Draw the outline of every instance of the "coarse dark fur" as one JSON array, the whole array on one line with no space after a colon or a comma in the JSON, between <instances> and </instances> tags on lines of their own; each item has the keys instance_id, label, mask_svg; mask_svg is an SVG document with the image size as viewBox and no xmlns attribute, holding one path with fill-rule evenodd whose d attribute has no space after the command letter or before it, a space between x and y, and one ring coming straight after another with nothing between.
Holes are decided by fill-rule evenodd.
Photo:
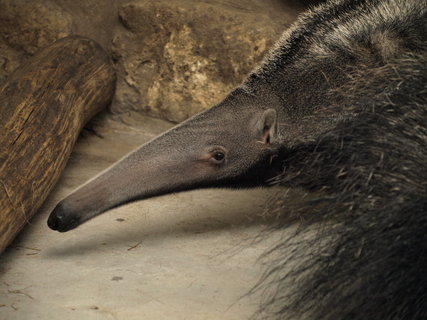
<instances>
[{"instance_id":1,"label":"coarse dark fur","mask_svg":"<svg viewBox=\"0 0 427 320\"><path fill-rule=\"evenodd\" d=\"M427 3L420 1L374 1L333 1L306 15L286 38L283 46L278 47L270 59L280 66L283 61L277 57L289 58L288 44L292 49L295 42L305 48L304 59L308 65L323 64L331 59L341 60L345 76L340 78L340 84L334 83L327 92L328 109L345 114L335 127L322 133L312 142L304 142L285 149L284 172L274 181L283 185L321 191L322 196L311 200L295 214L303 221L296 232L284 237L280 243L266 255L275 261L258 286L266 289L267 296L257 318L334 320L339 319L363 320L374 319L427 319L427 46ZM286 208L286 198L277 200L277 206ZM290 221L284 219L280 227L286 229Z\"/></svg>"}]
</instances>

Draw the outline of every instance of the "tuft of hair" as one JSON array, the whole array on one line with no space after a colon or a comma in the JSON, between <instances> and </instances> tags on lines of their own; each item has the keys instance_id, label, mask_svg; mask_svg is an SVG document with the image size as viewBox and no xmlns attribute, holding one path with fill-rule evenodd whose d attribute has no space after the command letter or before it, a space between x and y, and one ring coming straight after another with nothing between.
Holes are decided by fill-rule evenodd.
<instances>
[{"instance_id":1,"label":"tuft of hair","mask_svg":"<svg viewBox=\"0 0 427 320\"><path fill-rule=\"evenodd\" d=\"M381 55L375 62L359 59L357 64L346 69L347 79L340 85L329 90L332 111L346 109L348 115L333 128L319 135L315 141L290 147L286 152L283 173L275 179L278 184L321 192L295 212L301 222L296 232L285 232L281 242L265 255L273 264L259 284L266 292L266 298L256 318L264 319L363 320L427 319L427 87L426 4L422 1L353 1L364 5L356 16L346 15L343 24L329 28L323 42L318 38L310 42L311 56L328 54L329 47L333 45L351 51L356 50L352 43L357 43L359 52L363 52L361 36L370 37L370 46L365 51ZM369 33L369 26L380 21L379 12L396 17L381 30L381 37L376 33ZM403 41L411 36L407 27L411 23L417 26L421 36L417 44L404 45ZM278 199L278 211L286 209L286 199ZM290 222L285 217L279 227L286 231ZM424 8L423 19L419 18L420 8L411 7L411 3ZM281 51L277 47L269 59L273 61ZM312 14L316 17L322 14L322 9L316 9ZM371 22L364 16L365 11L370 13ZM301 22L311 21L308 13ZM337 41L333 41L335 32L340 34ZM411 20L411 15L418 17L417 21ZM324 7L333 12L330 4ZM332 1L335 5L346 1ZM270 72L262 68L257 72Z\"/></svg>"}]
</instances>

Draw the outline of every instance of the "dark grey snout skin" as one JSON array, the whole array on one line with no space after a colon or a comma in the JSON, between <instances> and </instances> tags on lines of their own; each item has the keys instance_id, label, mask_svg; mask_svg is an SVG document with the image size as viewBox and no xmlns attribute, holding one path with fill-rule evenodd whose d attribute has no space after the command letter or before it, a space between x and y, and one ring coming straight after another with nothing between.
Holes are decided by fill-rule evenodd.
<instances>
[{"instance_id":1,"label":"dark grey snout skin","mask_svg":"<svg viewBox=\"0 0 427 320\"><path fill-rule=\"evenodd\" d=\"M60 232L65 232L71 230L75 228L81 224L81 219L79 216L72 213L72 209L68 206L62 201L57 204L57 205L52 212L49 217L47 223L50 229Z\"/></svg>"},{"instance_id":2,"label":"dark grey snout skin","mask_svg":"<svg viewBox=\"0 0 427 320\"><path fill-rule=\"evenodd\" d=\"M60 202L50 214L47 223L51 229L62 232L71 230L105 211L132 201L141 200L170 193L201 188L221 187L229 188L252 187L265 184L272 175L271 171L274 167L273 159L277 152L277 112L271 108L261 108L253 102L253 98L244 92L239 92L232 95L221 104L186 121L143 145L123 158L111 167L76 190Z\"/></svg>"}]
</instances>

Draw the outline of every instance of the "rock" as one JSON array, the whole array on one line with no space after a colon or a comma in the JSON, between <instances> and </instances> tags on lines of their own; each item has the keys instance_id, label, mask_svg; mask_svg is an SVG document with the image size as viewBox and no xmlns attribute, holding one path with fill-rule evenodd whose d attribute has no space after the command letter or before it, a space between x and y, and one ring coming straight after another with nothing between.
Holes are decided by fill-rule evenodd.
<instances>
[{"instance_id":1,"label":"rock","mask_svg":"<svg viewBox=\"0 0 427 320\"><path fill-rule=\"evenodd\" d=\"M116 61L119 75L116 102L113 106L113 111L118 113L128 110L135 110L175 122L179 122L217 103L252 70L284 29L283 23L274 22L266 9L262 12L224 4L204 1L161 1L134 1L122 5L119 10L119 15L123 28L118 28L114 35L113 44L113 56ZM288 22L292 19L283 15L284 21Z\"/></svg>"},{"instance_id":2,"label":"rock","mask_svg":"<svg viewBox=\"0 0 427 320\"><path fill-rule=\"evenodd\" d=\"M27 54L33 54L40 49L45 47L56 40L67 36L71 34L73 29L71 16L53 2L49 1L4 0L0 2L0 34L6 44L13 48L22 50Z\"/></svg>"},{"instance_id":3,"label":"rock","mask_svg":"<svg viewBox=\"0 0 427 320\"><path fill-rule=\"evenodd\" d=\"M80 0L30 0L0 0L0 81L5 80L7 76L22 63L39 50L59 39L71 35L79 35L91 38L101 44L106 51L110 52L112 33L117 23L117 8L116 1Z\"/></svg>"},{"instance_id":4,"label":"rock","mask_svg":"<svg viewBox=\"0 0 427 320\"><path fill-rule=\"evenodd\" d=\"M244 79L245 75L258 64L268 49L303 8L297 0L135 0L128 1L118 0L103 1L95 0L0 0L0 82L4 81L10 73L37 51L58 39L70 35L80 35L95 39L110 54L116 65L118 80L116 94L111 110L115 114L122 115L131 111L178 122L213 105Z\"/></svg>"},{"instance_id":5,"label":"rock","mask_svg":"<svg viewBox=\"0 0 427 320\"><path fill-rule=\"evenodd\" d=\"M0 81L3 80L24 61L40 49L45 47L58 39L71 35L73 30L72 17L68 14L56 4L48 0L44 1L8 0L0 0L0 40Z\"/></svg>"},{"instance_id":6,"label":"rock","mask_svg":"<svg viewBox=\"0 0 427 320\"><path fill-rule=\"evenodd\" d=\"M118 24L118 18L117 13L118 9L118 5L121 0L110 0L106 1L94 0L52 0L71 15L74 27L73 34L79 35L93 39L103 47L106 51L110 53L111 44L113 31ZM40 2L45 0L36 0Z\"/></svg>"},{"instance_id":7,"label":"rock","mask_svg":"<svg viewBox=\"0 0 427 320\"><path fill-rule=\"evenodd\" d=\"M19 51L15 50L6 44L1 42L0 43L0 84L5 81L6 77L20 65L24 61L26 57L24 53Z\"/></svg>"}]
</instances>

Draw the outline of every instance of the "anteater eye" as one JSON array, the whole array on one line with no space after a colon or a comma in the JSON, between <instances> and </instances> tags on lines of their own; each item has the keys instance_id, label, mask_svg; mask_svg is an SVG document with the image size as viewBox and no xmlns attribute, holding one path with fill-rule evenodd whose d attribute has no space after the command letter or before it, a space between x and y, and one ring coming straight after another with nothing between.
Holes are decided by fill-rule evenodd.
<instances>
[{"instance_id":1,"label":"anteater eye","mask_svg":"<svg viewBox=\"0 0 427 320\"><path fill-rule=\"evenodd\" d=\"M225 158L225 154L223 152L219 151L215 151L212 156L211 160L216 164L219 164L223 162Z\"/></svg>"}]
</instances>

